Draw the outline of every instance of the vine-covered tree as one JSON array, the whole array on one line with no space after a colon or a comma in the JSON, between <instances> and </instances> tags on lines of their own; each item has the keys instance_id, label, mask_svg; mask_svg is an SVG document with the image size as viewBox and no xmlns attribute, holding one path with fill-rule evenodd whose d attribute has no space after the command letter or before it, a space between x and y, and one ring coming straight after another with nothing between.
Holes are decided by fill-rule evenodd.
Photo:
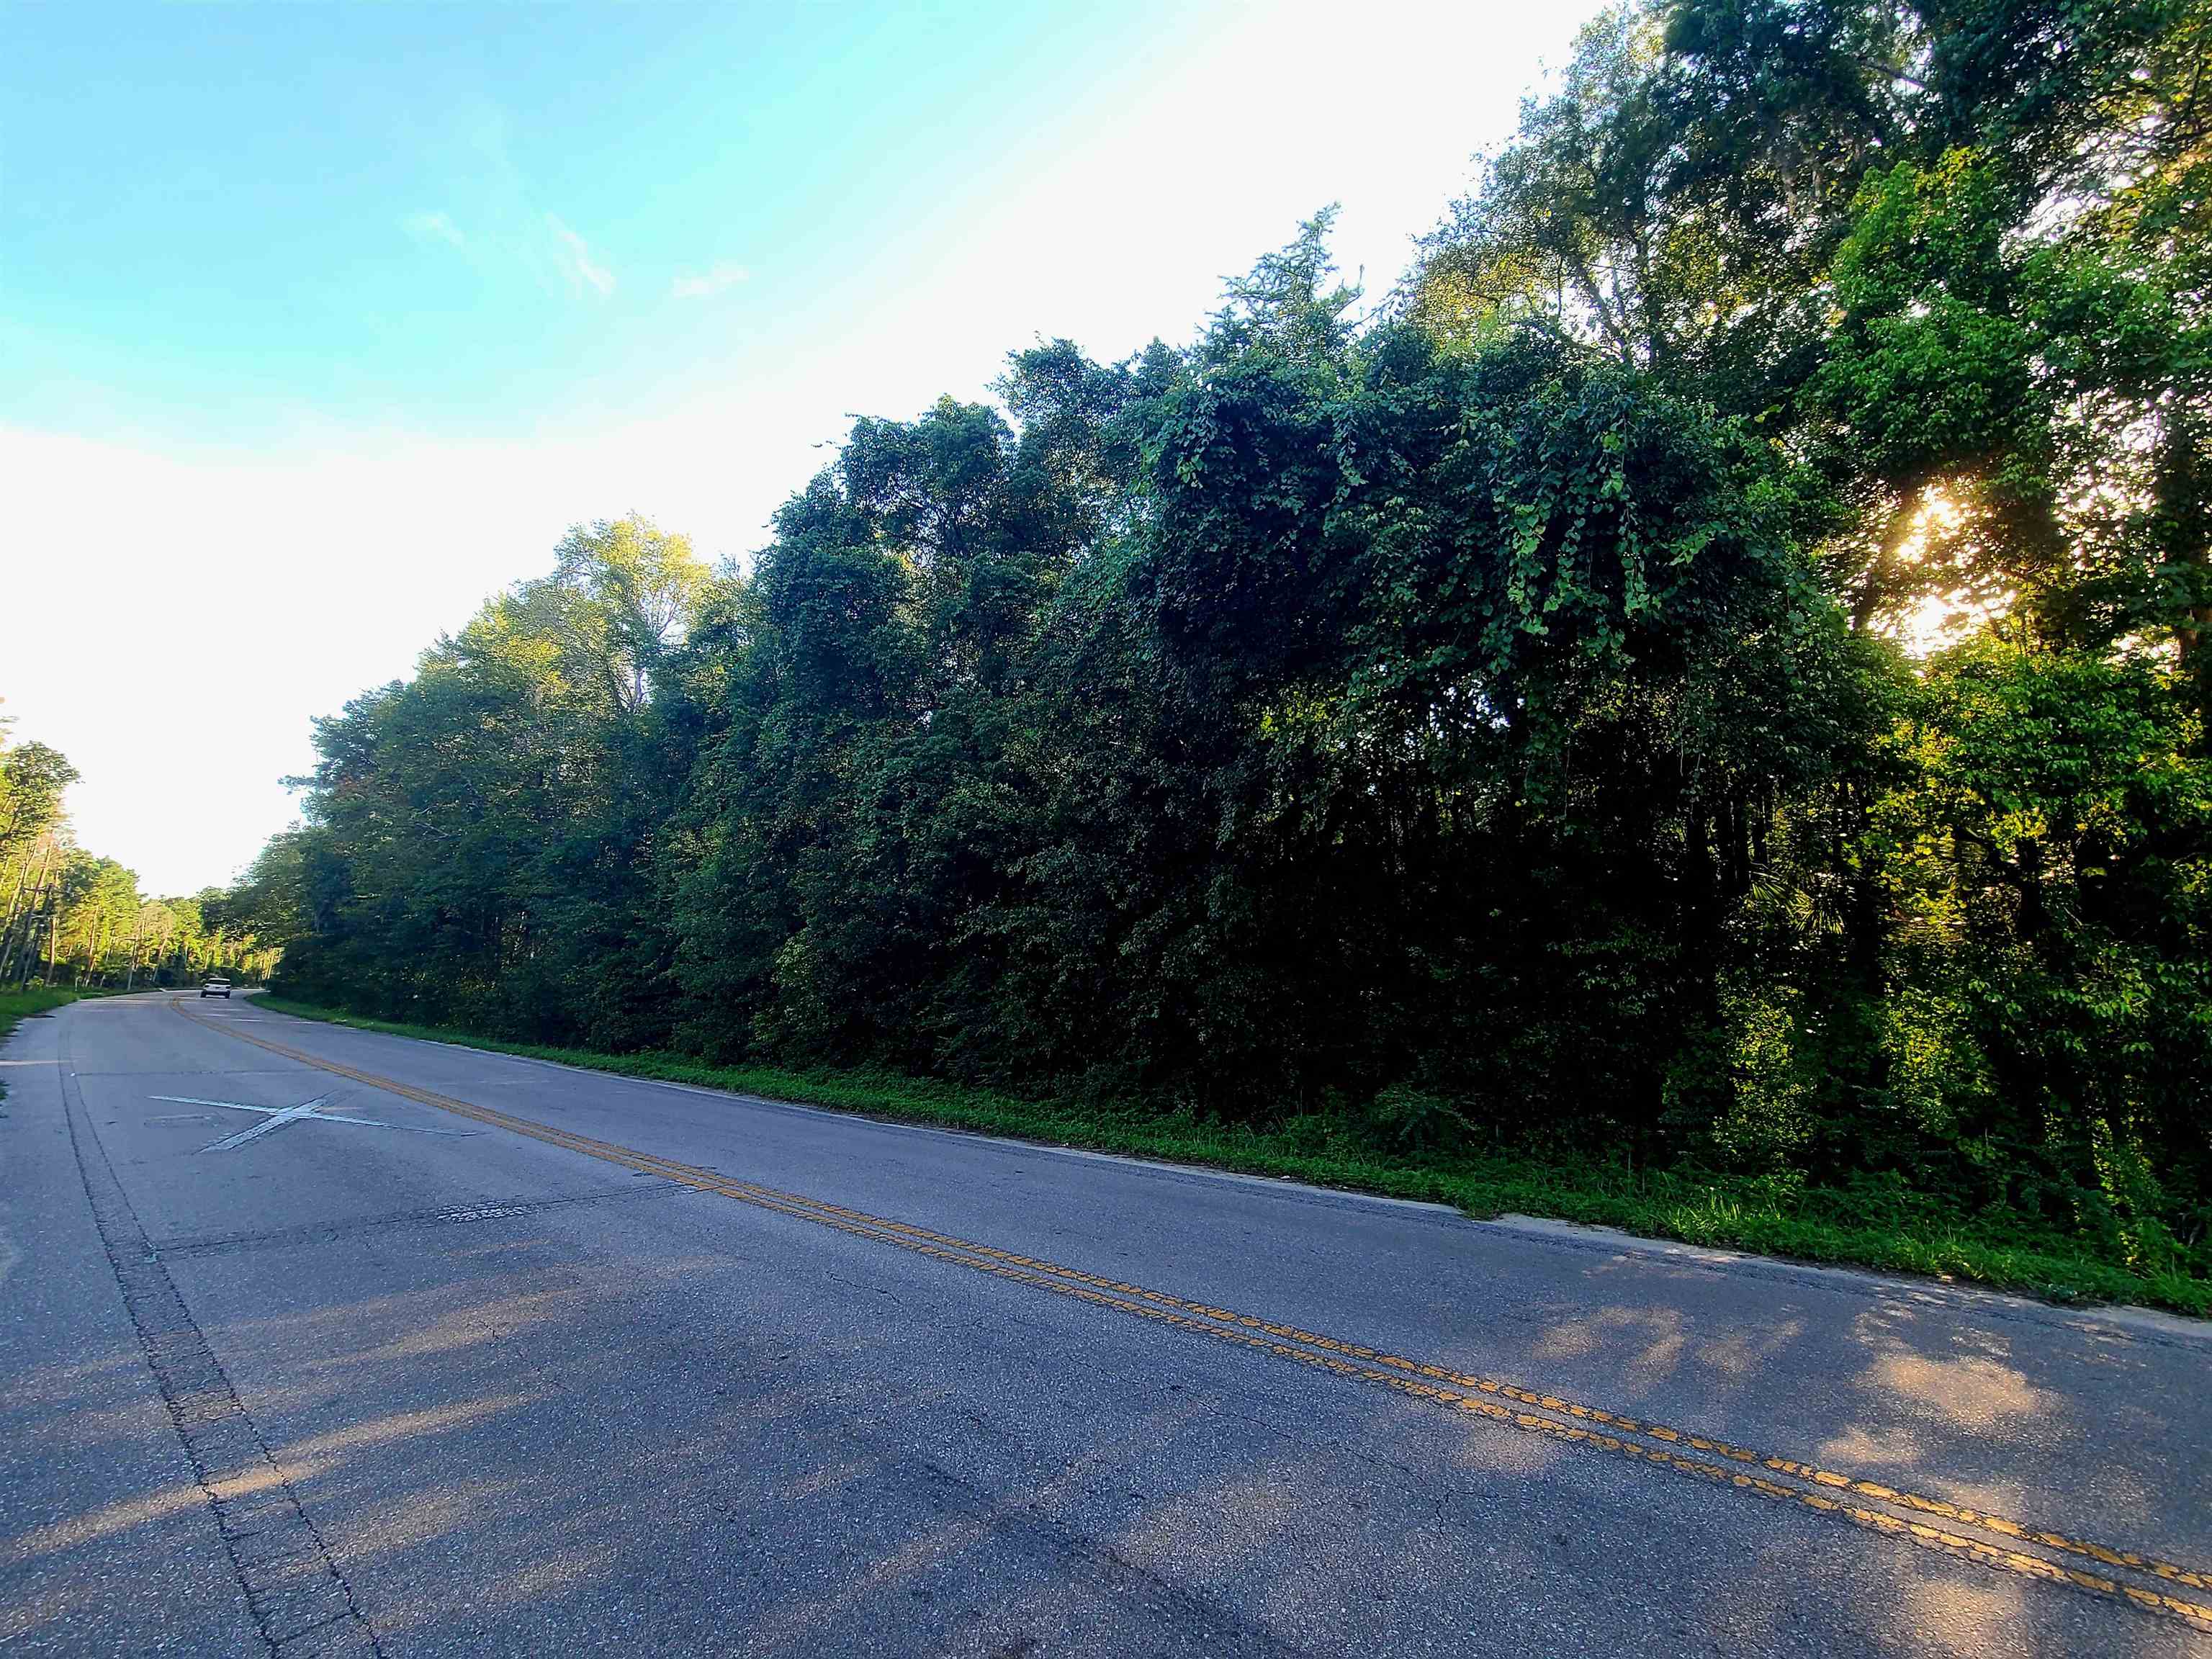
<instances>
[{"instance_id":1,"label":"vine-covered tree","mask_svg":"<svg viewBox=\"0 0 2212 1659\"><path fill-rule=\"evenodd\" d=\"M319 728L306 817L209 915L287 940L283 982L319 1000L532 1038L932 1073L1260 1121L1316 1112L1402 1149L1478 1139L1836 1181L1871 1174L2113 1235L2147 1261L2206 1221L2212 896L2212 9L2203 1L1667 0L1606 14L1439 225L1401 288L1368 310L1331 268L1327 212L1240 280L1191 343L1099 363L1064 341L1015 353L994 404L943 402L911 421L863 419L743 568L707 573L681 542L634 518L572 533L554 565Z\"/></svg>"}]
</instances>

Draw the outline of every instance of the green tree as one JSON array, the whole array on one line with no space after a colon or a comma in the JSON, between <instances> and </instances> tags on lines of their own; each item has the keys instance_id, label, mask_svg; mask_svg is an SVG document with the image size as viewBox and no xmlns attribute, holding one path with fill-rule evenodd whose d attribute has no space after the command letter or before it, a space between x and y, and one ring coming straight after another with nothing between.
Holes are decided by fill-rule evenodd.
<instances>
[{"instance_id":1,"label":"green tree","mask_svg":"<svg viewBox=\"0 0 2212 1659\"><path fill-rule=\"evenodd\" d=\"M592 525L397 681L320 723L305 816L221 902L148 914L211 961L283 947L280 982L322 1000L516 1036L1098 1091L1246 1121L1313 1113L1400 1152L1482 1140L1828 1181L1885 1178L2096 1235L2150 1264L2203 1221L2206 718L2212 679L2212 199L2205 0L1673 0L1607 13L1442 222L1403 288L1368 313L1331 265L1327 210L1235 282L1190 343L1102 364L1061 340L1014 353L990 404L942 400L912 420L859 419L835 462L788 501L745 570L705 571L683 541L635 518ZM70 947L93 973L119 948L82 862Z\"/></svg>"}]
</instances>

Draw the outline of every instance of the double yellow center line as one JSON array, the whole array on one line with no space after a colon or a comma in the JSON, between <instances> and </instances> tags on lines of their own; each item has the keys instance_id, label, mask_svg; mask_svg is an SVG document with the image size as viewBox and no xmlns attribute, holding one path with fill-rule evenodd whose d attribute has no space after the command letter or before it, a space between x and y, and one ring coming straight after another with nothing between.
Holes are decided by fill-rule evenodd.
<instances>
[{"instance_id":1,"label":"double yellow center line","mask_svg":"<svg viewBox=\"0 0 2212 1659\"><path fill-rule=\"evenodd\" d=\"M2212 1632L2212 1604L2172 1594L2168 1588L2212 1591L2212 1573L1803 1462L1543 1393L1501 1379L1466 1373L762 1185L422 1089L240 1030L234 1022L202 1019L179 1001L171 1006L187 1018L270 1053L441 1111L668 1181L1099 1307L1164 1324L1352 1380L1374 1384L1510 1427L1807 1509L2017 1576L2069 1588ZM1976 1538L1917 1517L1929 1516L1990 1535ZM2072 1561L2033 1553L2021 1545L2037 1545ZM2072 1564L2081 1560L2114 1571L2102 1572Z\"/></svg>"}]
</instances>

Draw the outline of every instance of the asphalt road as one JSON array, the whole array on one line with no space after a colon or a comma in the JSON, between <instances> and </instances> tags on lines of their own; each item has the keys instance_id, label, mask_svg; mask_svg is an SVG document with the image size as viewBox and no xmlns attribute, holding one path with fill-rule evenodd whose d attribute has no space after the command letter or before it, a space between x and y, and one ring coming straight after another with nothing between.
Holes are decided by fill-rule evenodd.
<instances>
[{"instance_id":1,"label":"asphalt road","mask_svg":"<svg viewBox=\"0 0 2212 1659\"><path fill-rule=\"evenodd\" d=\"M84 1002L22 1026L0 1065L0 1654L2212 1654L2212 1328L2148 1316L2062 1310L1972 1291L1703 1253L896 1126L295 1021L252 1006L151 997Z\"/></svg>"}]
</instances>

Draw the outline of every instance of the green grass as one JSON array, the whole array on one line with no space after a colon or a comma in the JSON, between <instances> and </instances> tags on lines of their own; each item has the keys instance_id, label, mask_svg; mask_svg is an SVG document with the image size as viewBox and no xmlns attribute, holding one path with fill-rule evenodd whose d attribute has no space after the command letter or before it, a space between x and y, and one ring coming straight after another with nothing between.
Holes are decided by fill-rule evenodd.
<instances>
[{"instance_id":1,"label":"green grass","mask_svg":"<svg viewBox=\"0 0 2212 1659\"><path fill-rule=\"evenodd\" d=\"M275 998L261 999L273 1010L365 1030L469 1046L616 1073L693 1084L854 1113L1449 1204L1476 1218L1515 1213L1615 1227L1634 1233L1789 1258L1972 1281L2061 1302L2128 1303L2202 1316L2212 1311L2212 1249L2170 1248L2161 1261L2130 1262L2119 1250L2006 1213L1967 1213L1938 1198L1881 1181L1829 1188L1679 1170L1648 1170L1507 1155L1396 1157L1377 1150L1335 1121L1307 1117L1265 1131L1136 1109L1015 1097L927 1079L867 1072L800 1073L760 1066L719 1066L657 1052L619 1055L487 1039L453 1030L378 1020Z\"/></svg>"},{"instance_id":2,"label":"green grass","mask_svg":"<svg viewBox=\"0 0 2212 1659\"><path fill-rule=\"evenodd\" d=\"M21 1019L41 1014L76 1000L76 993L66 989L33 988L21 991L0 989L0 1043L4 1043ZM8 1092L4 1078L0 1078L0 1098Z\"/></svg>"},{"instance_id":3,"label":"green grass","mask_svg":"<svg viewBox=\"0 0 2212 1659\"><path fill-rule=\"evenodd\" d=\"M65 988L46 988L33 987L21 991L0 989L0 1040L3 1040L21 1019L46 1012L77 999L79 993Z\"/></svg>"}]
</instances>

